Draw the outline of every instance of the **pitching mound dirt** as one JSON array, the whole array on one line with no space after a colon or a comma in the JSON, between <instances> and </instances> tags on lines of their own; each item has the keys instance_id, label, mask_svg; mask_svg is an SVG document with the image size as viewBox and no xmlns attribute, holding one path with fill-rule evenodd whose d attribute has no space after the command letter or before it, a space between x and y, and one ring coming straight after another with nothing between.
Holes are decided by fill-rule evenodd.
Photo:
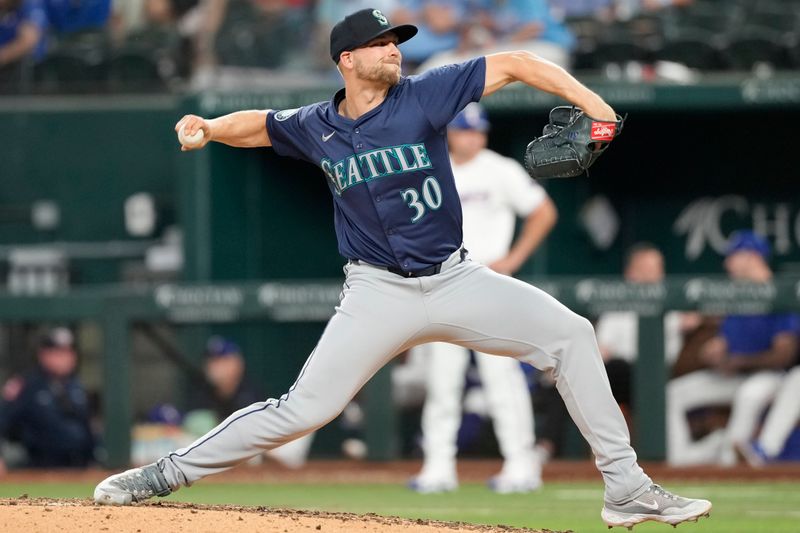
<instances>
[{"instance_id":1,"label":"pitching mound dirt","mask_svg":"<svg viewBox=\"0 0 800 533\"><path fill-rule=\"evenodd\" d=\"M482 533L557 533L550 530L536 530L498 526L478 526L469 524L343 513L334 513L277 509L262 507L212 506L167 502L145 503L128 507L97 506L91 500L65 499L31 499L23 496L15 499L0 499L0 531L7 533L83 533L108 531L114 533L177 533L260 532L309 533L318 531L330 533L374 532L383 533L442 533L459 532Z\"/></svg>"}]
</instances>

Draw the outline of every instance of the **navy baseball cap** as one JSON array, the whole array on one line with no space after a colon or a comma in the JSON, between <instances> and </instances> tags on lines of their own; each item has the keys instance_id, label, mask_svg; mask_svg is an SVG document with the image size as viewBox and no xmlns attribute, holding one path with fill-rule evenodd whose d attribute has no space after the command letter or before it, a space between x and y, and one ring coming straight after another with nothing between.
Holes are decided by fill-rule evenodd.
<instances>
[{"instance_id":1,"label":"navy baseball cap","mask_svg":"<svg viewBox=\"0 0 800 533\"><path fill-rule=\"evenodd\" d=\"M760 255L765 259L768 259L770 255L770 246L768 242L765 238L753 231L749 230L743 230L732 233L726 246L725 255L729 256L739 251L747 251L754 252Z\"/></svg>"},{"instance_id":2,"label":"navy baseball cap","mask_svg":"<svg viewBox=\"0 0 800 533\"><path fill-rule=\"evenodd\" d=\"M416 26L407 24L392 26L384 14L378 9L367 8L355 12L347 16L335 25L330 34L330 51L333 61L338 64L342 52L355 49L388 32L394 32L398 39L398 44L405 42L414 36L418 30Z\"/></svg>"},{"instance_id":3,"label":"navy baseball cap","mask_svg":"<svg viewBox=\"0 0 800 533\"><path fill-rule=\"evenodd\" d=\"M241 352L240 347L234 342L222 336L212 336L207 340L205 356L210 358L213 357L225 357L240 354Z\"/></svg>"},{"instance_id":4,"label":"navy baseball cap","mask_svg":"<svg viewBox=\"0 0 800 533\"><path fill-rule=\"evenodd\" d=\"M483 132L488 132L490 128L490 124L487 113L481 105L475 102L469 103L449 124L447 128L461 130L475 130Z\"/></svg>"},{"instance_id":5,"label":"navy baseball cap","mask_svg":"<svg viewBox=\"0 0 800 533\"><path fill-rule=\"evenodd\" d=\"M62 348L72 349L74 345L74 337L71 331L65 327L58 327L52 329L42 336L39 343L40 347L45 349Z\"/></svg>"},{"instance_id":6,"label":"navy baseball cap","mask_svg":"<svg viewBox=\"0 0 800 533\"><path fill-rule=\"evenodd\" d=\"M167 403L163 404L157 404L148 411L147 416L147 422L172 425L180 425L183 417L181 413L174 405Z\"/></svg>"}]
</instances>

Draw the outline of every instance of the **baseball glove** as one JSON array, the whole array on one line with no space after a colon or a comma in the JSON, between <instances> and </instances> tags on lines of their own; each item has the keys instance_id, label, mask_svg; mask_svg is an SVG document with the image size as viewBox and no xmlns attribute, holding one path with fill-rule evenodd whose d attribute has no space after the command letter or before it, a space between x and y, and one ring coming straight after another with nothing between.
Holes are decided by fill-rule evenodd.
<instances>
[{"instance_id":1,"label":"baseball glove","mask_svg":"<svg viewBox=\"0 0 800 533\"><path fill-rule=\"evenodd\" d=\"M538 179L578 176L586 171L606 149L610 143L622 130L624 119L617 114L617 121L601 121L588 116L580 108L568 106L560 106L552 109L549 116L549 123L544 127L542 136L535 139L528 144L525 154L525 166L528 172L533 178Z\"/></svg>"}]
</instances>

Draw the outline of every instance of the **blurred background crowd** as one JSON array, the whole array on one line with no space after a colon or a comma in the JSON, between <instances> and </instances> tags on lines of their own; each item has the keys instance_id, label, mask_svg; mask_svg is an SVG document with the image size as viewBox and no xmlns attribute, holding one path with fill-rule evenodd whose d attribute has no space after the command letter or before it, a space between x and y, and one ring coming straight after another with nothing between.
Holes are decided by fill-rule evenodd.
<instances>
[{"instance_id":1,"label":"blurred background crowd","mask_svg":"<svg viewBox=\"0 0 800 533\"><path fill-rule=\"evenodd\" d=\"M800 0L393 0L102 0L0 0L0 81L4 92L143 91L251 84L260 80L272 84L318 83L320 79L337 76L327 52L330 27L345 13L366 7L380 8L394 23L414 23L421 29L418 37L402 46L407 72L463 58L511 48L526 48L576 71L597 71L612 79L663 79L683 83L693 81L696 68L705 71L755 69L765 72L800 67Z\"/></svg>"}]
</instances>

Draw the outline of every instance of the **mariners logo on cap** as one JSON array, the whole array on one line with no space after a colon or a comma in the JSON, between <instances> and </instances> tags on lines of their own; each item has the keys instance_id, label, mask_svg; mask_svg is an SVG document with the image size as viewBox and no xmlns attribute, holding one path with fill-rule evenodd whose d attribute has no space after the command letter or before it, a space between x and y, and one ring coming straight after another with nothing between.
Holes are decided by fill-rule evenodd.
<instances>
[{"instance_id":1,"label":"mariners logo on cap","mask_svg":"<svg viewBox=\"0 0 800 533\"><path fill-rule=\"evenodd\" d=\"M374 16L382 26L388 26L389 24L388 19L384 16L380 10L376 9L372 11L373 18Z\"/></svg>"}]
</instances>

